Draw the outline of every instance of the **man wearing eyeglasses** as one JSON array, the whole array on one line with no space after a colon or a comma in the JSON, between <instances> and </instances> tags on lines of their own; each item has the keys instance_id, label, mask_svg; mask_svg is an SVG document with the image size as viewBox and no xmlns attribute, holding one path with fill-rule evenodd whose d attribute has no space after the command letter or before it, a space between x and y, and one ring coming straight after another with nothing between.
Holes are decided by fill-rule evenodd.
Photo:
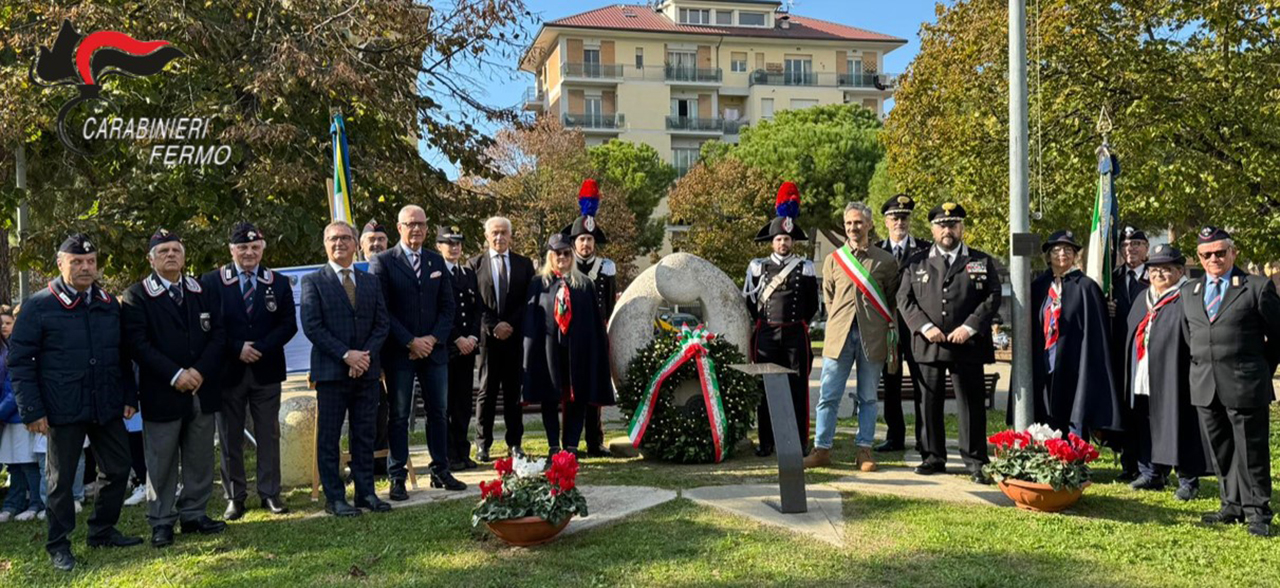
<instances>
[{"instance_id":1,"label":"man wearing eyeglasses","mask_svg":"<svg viewBox=\"0 0 1280 588\"><path fill-rule=\"evenodd\" d=\"M1126 339L1128 317L1134 305L1140 303L1150 283L1148 262L1149 242L1144 232L1132 226L1125 226L1121 232L1119 248L1123 264L1113 271L1110 296L1112 368L1125 365L1128 352L1128 343ZM1137 426L1135 419L1142 419L1141 415L1135 414L1129 406L1122 406L1122 421L1126 423L1124 433L1107 432L1108 438L1122 447L1121 456L1122 473L1117 478L1122 481L1136 481L1139 477L1139 438L1129 433Z\"/></svg>"},{"instance_id":2,"label":"man wearing eyeglasses","mask_svg":"<svg viewBox=\"0 0 1280 588\"><path fill-rule=\"evenodd\" d=\"M1228 232L1209 225L1199 232L1197 253L1206 275L1183 285L1181 293L1191 358L1190 377L1191 400L1212 450L1215 472L1219 480L1221 505L1219 511L1202 516L1202 522L1209 524L1247 523L1249 534L1268 537L1273 514L1269 504L1272 489L1269 448L1269 405L1275 396L1271 378L1280 360L1280 301L1274 285L1264 277L1249 275L1234 265L1238 253Z\"/></svg>"}]
</instances>

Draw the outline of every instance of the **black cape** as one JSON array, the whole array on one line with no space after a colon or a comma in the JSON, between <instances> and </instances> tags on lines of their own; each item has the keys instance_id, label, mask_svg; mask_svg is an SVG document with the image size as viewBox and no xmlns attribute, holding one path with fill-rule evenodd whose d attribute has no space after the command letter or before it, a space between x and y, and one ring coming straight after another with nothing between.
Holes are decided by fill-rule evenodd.
<instances>
[{"instance_id":1,"label":"black cape","mask_svg":"<svg viewBox=\"0 0 1280 588\"><path fill-rule=\"evenodd\" d=\"M1212 476L1209 446L1200 429L1197 413L1190 400L1190 350L1182 329L1183 302L1180 298L1160 309L1148 328L1150 332L1147 350L1149 360L1150 393L1148 405L1152 448L1152 462L1176 467L1181 477ZM1146 292L1145 287L1133 304L1127 319L1125 384L1124 389L1126 406L1132 406L1133 385L1137 364L1135 332L1147 313ZM1167 296L1179 290L1173 289Z\"/></svg>"},{"instance_id":2,"label":"black cape","mask_svg":"<svg viewBox=\"0 0 1280 588\"><path fill-rule=\"evenodd\" d=\"M585 279L582 287L569 289L572 316L567 334L561 335L554 317L555 297L563 281L557 278L545 286L542 276L535 276L530 283L524 323L524 367L523 398L528 404L567 399L571 391L575 399L584 398L592 405L613 405L615 400L610 377L608 343L604 322L597 305L593 287Z\"/></svg>"},{"instance_id":3,"label":"black cape","mask_svg":"<svg viewBox=\"0 0 1280 588\"><path fill-rule=\"evenodd\" d=\"M1053 280L1051 270L1033 280L1031 287L1031 310L1034 315L1032 332L1033 388L1036 421L1065 431L1071 425L1084 428L1086 432L1099 429L1118 430L1122 429L1119 399L1111 364L1108 311L1099 286L1077 269L1063 276L1059 335L1054 373L1049 374L1046 358L1042 308Z\"/></svg>"}]
</instances>

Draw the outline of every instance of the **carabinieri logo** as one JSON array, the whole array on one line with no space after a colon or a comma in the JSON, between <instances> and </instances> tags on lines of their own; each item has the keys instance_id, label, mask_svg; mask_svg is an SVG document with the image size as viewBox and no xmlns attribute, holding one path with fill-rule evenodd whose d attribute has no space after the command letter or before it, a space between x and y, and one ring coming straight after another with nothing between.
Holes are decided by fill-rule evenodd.
<instances>
[{"instance_id":1,"label":"carabinieri logo","mask_svg":"<svg viewBox=\"0 0 1280 588\"><path fill-rule=\"evenodd\" d=\"M40 47L39 52L29 71L31 82L42 87L76 85L80 93L62 106L59 112L57 122L59 138L70 151L87 156L91 154L73 143L65 127L67 116L77 104L93 100L110 103L102 94L101 80L112 74L136 77L155 75L174 59L187 55L164 40L140 41L120 32L100 31L81 36L69 20L64 20L52 48Z\"/></svg>"}]
</instances>

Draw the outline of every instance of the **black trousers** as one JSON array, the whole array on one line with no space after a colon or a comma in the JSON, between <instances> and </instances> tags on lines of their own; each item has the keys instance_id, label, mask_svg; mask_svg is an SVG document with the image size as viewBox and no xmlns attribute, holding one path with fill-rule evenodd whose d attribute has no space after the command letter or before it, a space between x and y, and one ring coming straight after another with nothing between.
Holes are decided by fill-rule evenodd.
<instances>
[{"instance_id":1,"label":"black trousers","mask_svg":"<svg viewBox=\"0 0 1280 588\"><path fill-rule=\"evenodd\" d=\"M541 405L542 419L548 442L553 454L557 447L567 450L576 450L584 429L586 414L596 407L589 405L585 399L578 398L571 402L561 401L562 402L544 401Z\"/></svg>"},{"instance_id":2,"label":"black trousers","mask_svg":"<svg viewBox=\"0 0 1280 588\"><path fill-rule=\"evenodd\" d=\"M319 475L327 503L345 500L345 486L340 475L341 431L344 419L348 419L349 447L351 458L350 465L356 498L361 499L374 494L373 467L373 448L374 426L380 384L375 380L347 380L316 383L318 419L316 439L316 452Z\"/></svg>"},{"instance_id":3,"label":"black trousers","mask_svg":"<svg viewBox=\"0 0 1280 588\"><path fill-rule=\"evenodd\" d=\"M503 402L503 418L506 429L504 438L509 448L520 446L523 435L523 415L521 401L521 388L523 376L523 340L513 337L506 340L489 339L481 349L480 387L477 443L487 449L493 444L493 428L496 415L497 401L500 395Z\"/></svg>"},{"instance_id":4,"label":"black trousers","mask_svg":"<svg viewBox=\"0 0 1280 588\"><path fill-rule=\"evenodd\" d=\"M602 412L603 408L599 406L589 406L586 408L585 423L585 433L586 447L590 450L605 448L605 443L604 426Z\"/></svg>"},{"instance_id":5,"label":"black trousers","mask_svg":"<svg viewBox=\"0 0 1280 588\"><path fill-rule=\"evenodd\" d=\"M448 449L450 463L459 463L470 455L470 441L468 437L468 430L474 409L473 388L474 371L477 353L450 358L448 369L448 428Z\"/></svg>"},{"instance_id":6,"label":"black trousers","mask_svg":"<svg viewBox=\"0 0 1280 588\"><path fill-rule=\"evenodd\" d=\"M1175 468L1167 464L1161 464L1153 462L1153 444L1150 414L1150 397L1145 395L1134 395L1132 412L1135 418L1126 425L1126 440L1133 438L1133 442L1126 442L1125 451L1131 453L1138 472L1142 475L1164 481ZM1177 469L1180 484L1198 483L1199 473L1187 471L1180 465ZM1130 444L1135 447L1135 451L1129 452Z\"/></svg>"},{"instance_id":7,"label":"black trousers","mask_svg":"<svg viewBox=\"0 0 1280 588\"><path fill-rule=\"evenodd\" d=\"M1273 513L1269 505L1272 488L1269 449L1269 420L1268 407L1234 408L1224 407L1216 397L1208 407L1196 407L1202 429L1211 447L1213 466L1219 481L1222 512L1233 515L1243 515L1250 521L1271 522Z\"/></svg>"},{"instance_id":8,"label":"black trousers","mask_svg":"<svg viewBox=\"0 0 1280 588\"><path fill-rule=\"evenodd\" d=\"M887 427L886 442L890 444L905 445L905 421L902 405L902 386L904 375L900 365L896 373L889 373L888 369L883 369L882 378L884 386L884 406L883 417ZM914 426L915 443L918 449L921 445L923 426L921 376L920 367L911 351L910 335L900 337L899 354L904 359L912 380L914 413L915 417Z\"/></svg>"},{"instance_id":9,"label":"black trousers","mask_svg":"<svg viewBox=\"0 0 1280 588\"><path fill-rule=\"evenodd\" d=\"M47 552L52 553L71 549L69 537L75 527L76 519L73 492L74 479L86 436L90 441L90 449L95 457L101 482L92 514L88 520L89 538L108 538L118 521L127 490L131 461L128 435L122 418L115 418L103 424L83 423L50 426L47 438L48 526Z\"/></svg>"},{"instance_id":10,"label":"black trousers","mask_svg":"<svg viewBox=\"0 0 1280 588\"><path fill-rule=\"evenodd\" d=\"M799 446L803 449L808 448L810 423L809 404L809 374L812 367L813 357L806 323L788 323L781 326L758 322L753 337L755 363L772 363L792 369L798 373L787 375L799 439ZM774 447L775 441L767 395L763 395L757 409L757 415L759 442L762 447Z\"/></svg>"},{"instance_id":11,"label":"black trousers","mask_svg":"<svg viewBox=\"0 0 1280 588\"><path fill-rule=\"evenodd\" d=\"M960 453L967 469L972 472L977 471L989 461L987 452L986 411L983 376L984 365L980 363L947 362L943 363L919 363L924 398L922 404L924 419L922 456L925 463L944 466L947 460L946 436L944 415L946 378L949 374L956 393L959 421L959 437Z\"/></svg>"},{"instance_id":12,"label":"black trousers","mask_svg":"<svg viewBox=\"0 0 1280 588\"><path fill-rule=\"evenodd\" d=\"M140 486L146 483L146 471L143 435L141 431L139 432L128 432L128 437L132 463L131 466L133 474L132 479L133 486Z\"/></svg>"}]
</instances>

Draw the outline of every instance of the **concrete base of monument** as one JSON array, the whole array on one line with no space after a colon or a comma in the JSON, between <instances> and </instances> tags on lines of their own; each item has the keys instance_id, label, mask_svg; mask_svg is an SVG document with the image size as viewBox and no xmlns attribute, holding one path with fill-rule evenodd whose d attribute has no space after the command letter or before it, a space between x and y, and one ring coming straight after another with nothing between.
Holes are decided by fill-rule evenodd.
<instances>
[{"instance_id":1,"label":"concrete base of monument","mask_svg":"<svg viewBox=\"0 0 1280 588\"><path fill-rule=\"evenodd\" d=\"M624 518L675 499L677 495L676 491L642 486L582 486L581 490L588 503L589 517L574 517L563 533L567 535L616 522Z\"/></svg>"},{"instance_id":2,"label":"concrete base of monument","mask_svg":"<svg viewBox=\"0 0 1280 588\"><path fill-rule=\"evenodd\" d=\"M806 513L782 514L777 508L779 492L777 484L759 484L753 485L715 486L683 490L682 496L696 502L748 518L764 524L803 534L835 546L844 546L843 502L839 490L825 484L809 485L806 489L808 508Z\"/></svg>"},{"instance_id":3,"label":"concrete base of monument","mask_svg":"<svg viewBox=\"0 0 1280 588\"><path fill-rule=\"evenodd\" d=\"M306 393L289 394L282 399L279 415L280 437L281 483L285 487L311 486L312 481L312 472L315 459L315 446L316 402L314 395Z\"/></svg>"}]
</instances>

